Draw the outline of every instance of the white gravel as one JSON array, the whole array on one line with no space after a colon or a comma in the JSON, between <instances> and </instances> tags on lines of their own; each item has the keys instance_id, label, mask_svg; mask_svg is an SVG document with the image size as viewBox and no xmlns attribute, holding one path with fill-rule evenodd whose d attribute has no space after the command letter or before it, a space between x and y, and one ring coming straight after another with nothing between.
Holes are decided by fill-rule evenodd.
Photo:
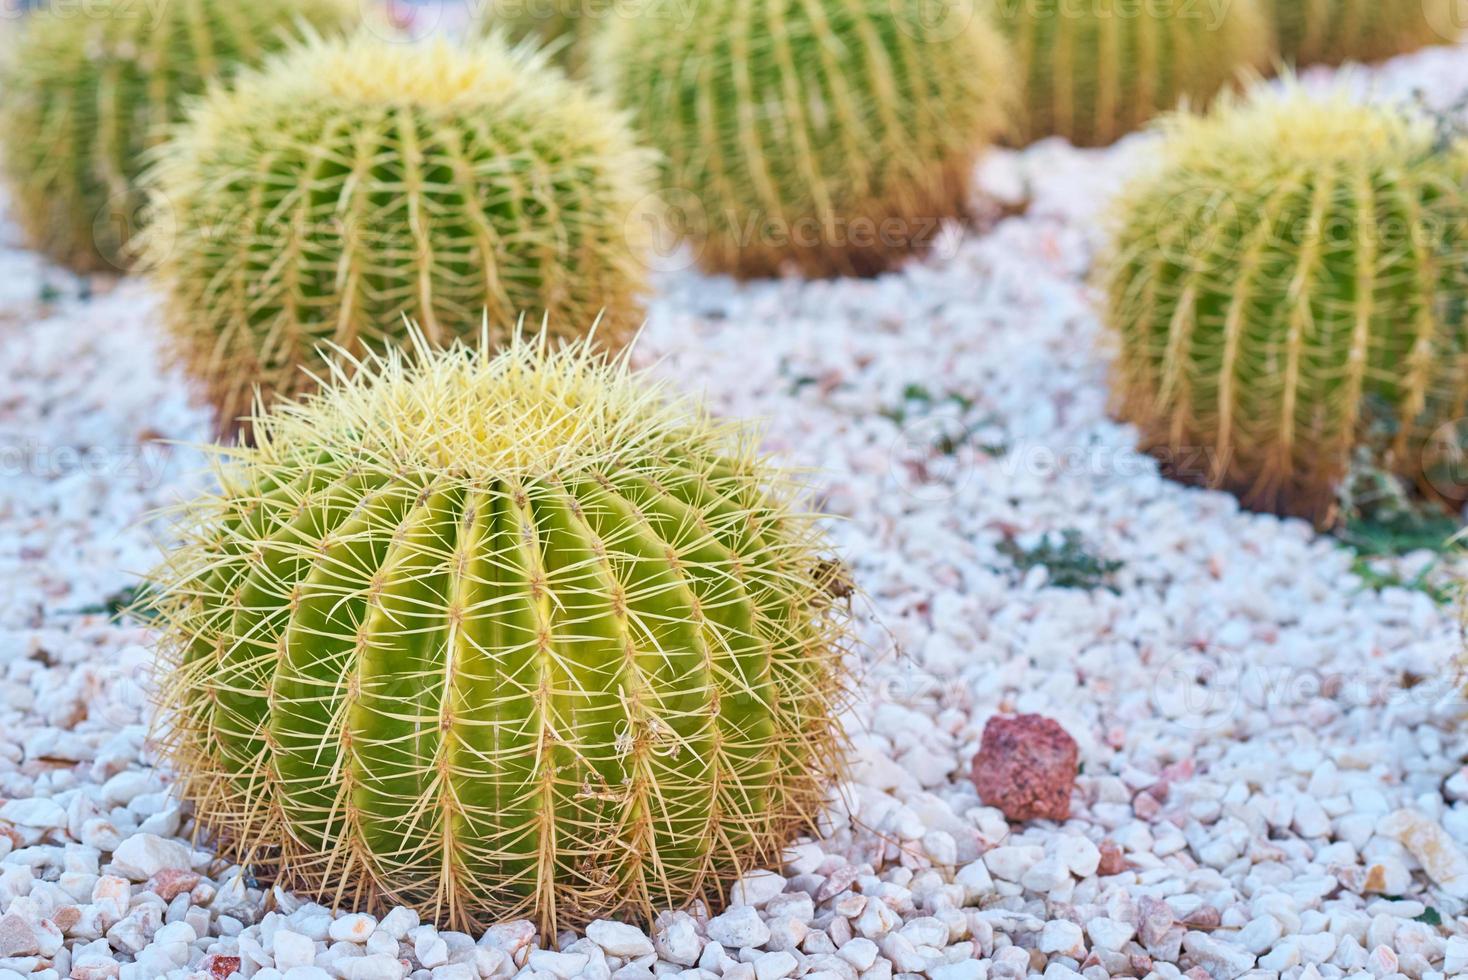
<instances>
[{"instance_id":1,"label":"white gravel","mask_svg":"<svg viewBox=\"0 0 1468 980\"><path fill-rule=\"evenodd\" d=\"M1054 142L992 159L980 173L987 190L1034 201L985 235L952 235L939 256L876 282L734 284L668 272L639 355L682 386L707 393L720 411L766 419L769 446L815 472L865 600L858 609L868 657L850 727L857 745L852 776L820 839L793 847L785 867L749 876L723 914L668 912L650 930L608 921L539 946L529 923L501 923L480 938L435 930L400 908L378 921L264 893L187 843L187 826L145 744L149 633L96 611L154 560L148 512L190 491L198 460L208 421L157 357L155 298L136 282L84 300L82 284L12 246L0 246L0 730L0 978L257 978L261 980L679 977L836 980L1157 977L1448 977L1468 970L1468 730L1453 682L1455 616L1418 590L1365 588L1344 550L1299 523L1240 513L1231 497L1168 484L1105 414L1107 351L1084 279L1100 239L1096 215L1109 190L1153 149L1147 137L1081 154ZM987 718L1016 710L1053 716L1079 741L1084 767L1071 820L1015 826L981 803L965 774ZM1093 553L1122 563L1108 590L1054 589L1040 567L1020 575L998 544L1075 530ZM1356 79L1397 95L1423 86L1444 104L1468 87L1468 52L1426 51Z\"/></svg>"}]
</instances>

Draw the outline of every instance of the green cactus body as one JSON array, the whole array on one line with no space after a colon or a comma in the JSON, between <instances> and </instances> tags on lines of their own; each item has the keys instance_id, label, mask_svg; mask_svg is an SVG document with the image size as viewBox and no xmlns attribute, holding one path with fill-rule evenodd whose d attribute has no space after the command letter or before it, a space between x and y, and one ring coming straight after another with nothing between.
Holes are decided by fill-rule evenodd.
<instances>
[{"instance_id":1,"label":"green cactus body","mask_svg":"<svg viewBox=\"0 0 1468 980\"><path fill-rule=\"evenodd\" d=\"M1021 144L1058 135L1079 146L1105 146L1141 126L1159 113L1175 109L1183 102L1202 106L1237 79L1241 70L1264 67L1272 53L1269 28L1256 0L1233 0L1221 5L1182 0L1053 0L987 0L999 27L1010 39L1023 89L1023 109L1013 125L1013 138Z\"/></svg>"},{"instance_id":2,"label":"green cactus body","mask_svg":"<svg viewBox=\"0 0 1468 980\"><path fill-rule=\"evenodd\" d=\"M640 248L648 226L639 218L652 156L636 146L621 115L528 52L490 39L466 45L390 43L364 33L354 38L317 41L282 55L205 98L147 177L158 211L146 237L150 267L169 295L168 321L185 362L203 380L226 425L250 409L255 387L269 399L306 390L325 367L323 343L353 353L405 341L404 316L420 322L430 341L442 344L487 312L493 324L549 321L551 331L578 334L602 313L598 339L615 347L641 322L646 269Z\"/></svg>"},{"instance_id":3,"label":"green cactus body","mask_svg":"<svg viewBox=\"0 0 1468 980\"><path fill-rule=\"evenodd\" d=\"M985 20L959 4L935 8L919 0L704 0L692 5L675 0L652 0L639 17L614 20L597 55L602 81L631 110L640 131L664 155L667 204L705 269L744 277L771 275L790 268L811 276L875 273L932 242L944 219L964 216L974 160L1002 125L1008 81L1003 42Z\"/></svg>"},{"instance_id":4,"label":"green cactus body","mask_svg":"<svg viewBox=\"0 0 1468 980\"><path fill-rule=\"evenodd\" d=\"M1356 446L1379 448L1384 466L1419 481L1432 464L1436 431L1468 408L1468 289L1464 280L1465 236L1464 159L1436 144L1434 126L1397 110L1353 105L1343 96L1314 100L1290 86L1284 94L1222 104L1209 118L1174 117L1161 169L1138 179L1119 209L1117 234L1107 272L1109 318L1122 343L1117 376L1120 415L1140 427L1144 445L1158 453L1177 476L1235 491L1252 508L1330 521L1339 484Z\"/></svg>"},{"instance_id":5,"label":"green cactus body","mask_svg":"<svg viewBox=\"0 0 1468 980\"><path fill-rule=\"evenodd\" d=\"M1338 64L1347 61L1376 61L1431 45L1454 41L1462 27L1456 21L1455 0L1265 0L1274 21L1280 52L1285 60L1301 65L1316 63Z\"/></svg>"},{"instance_id":6,"label":"green cactus body","mask_svg":"<svg viewBox=\"0 0 1468 980\"><path fill-rule=\"evenodd\" d=\"M548 932L600 916L715 898L728 879L777 855L823 805L842 750L835 710L843 688L843 618L832 602L821 539L782 474L752 452L748 433L673 400L578 343L558 350L521 340L491 359L488 335L477 352L460 348L375 360L307 402L284 404L257 425L258 446L234 451L220 469L222 492L184 511L185 539L155 578L164 631L165 742L200 823L228 851L325 900L370 908L399 901L457 927L483 927L503 917L534 915Z\"/></svg>"},{"instance_id":7,"label":"green cactus body","mask_svg":"<svg viewBox=\"0 0 1468 980\"><path fill-rule=\"evenodd\" d=\"M171 0L163 4L113 0L94 0L85 4L46 4L29 16L0 68L0 145L18 219L34 248L81 271L126 267L144 199L136 184L148 149L159 144L181 115L183 101L204 91L208 83L283 47L303 24L322 31L345 27L356 6L343 0Z\"/></svg>"}]
</instances>

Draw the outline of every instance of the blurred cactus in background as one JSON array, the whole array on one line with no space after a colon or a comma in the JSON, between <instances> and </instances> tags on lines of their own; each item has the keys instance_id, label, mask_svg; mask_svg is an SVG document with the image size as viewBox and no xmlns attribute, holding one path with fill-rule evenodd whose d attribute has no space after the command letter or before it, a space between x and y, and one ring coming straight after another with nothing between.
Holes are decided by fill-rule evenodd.
<instances>
[{"instance_id":1,"label":"blurred cactus in background","mask_svg":"<svg viewBox=\"0 0 1468 980\"><path fill-rule=\"evenodd\" d=\"M1373 62L1430 45L1454 41L1462 26L1456 22L1456 0L1263 0L1273 18L1281 56L1289 62L1304 66L1313 63L1337 64L1347 61Z\"/></svg>"},{"instance_id":2,"label":"blurred cactus in background","mask_svg":"<svg viewBox=\"0 0 1468 980\"><path fill-rule=\"evenodd\" d=\"M363 33L355 38L312 41L204 99L149 177L159 216L147 238L147 257L169 297L168 323L186 362L205 385L225 427L249 410L256 387L268 400L307 389L326 368L319 346L329 343L351 354L405 341L404 316L419 322L431 342L446 343L485 317L502 336L523 316L538 329L543 317L556 336L580 336L601 315L597 340L618 347L641 322L646 222L640 216L652 157L635 145L622 115L523 48L511 50L500 41L393 43Z\"/></svg>"},{"instance_id":3,"label":"blurred cactus in background","mask_svg":"<svg viewBox=\"0 0 1468 980\"><path fill-rule=\"evenodd\" d=\"M665 189L704 268L743 277L768 276L790 268L809 276L872 275L931 243L945 219L965 217L975 161L1001 127L1009 101L1009 66L1003 43L989 23L966 4L916 0L802 0L649 0L639 17L615 19L599 55L598 75L632 113L641 134L664 155Z\"/></svg>"},{"instance_id":4,"label":"blurred cactus in background","mask_svg":"<svg viewBox=\"0 0 1468 980\"><path fill-rule=\"evenodd\" d=\"M1380 466L1427 485L1435 457L1451 448L1433 443L1444 424L1468 414L1468 213L1464 152L1439 141L1431 121L1395 108L1355 105L1344 94L1316 99L1289 85L1283 94L1261 90L1251 101L1228 100L1207 117L1177 116L1168 119L1162 166L1139 176L1123 201L1107 277L1109 320L1122 341L1117 380L1120 414L1140 428L1144 446L1161 454L1182 477L1235 491L1249 507L1331 522L1337 489L1358 446L1380 447Z\"/></svg>"},{"instance_id":5,"label":"blurred cactus in background","mask_svg":"<svg viewBox=\"0 0 1468 980\"><path fill-rule=\"evenodd\" d=\"M14 211L33 248L80 271L126 267L145 198L136 186L147 149L159 144L180 116L185 98L202 93L208 84L285 46L303 25L322 31L338 30L354 18L357 6L349 0L170 0L159 5L118 0L91 0L84 4L55 4L28 14L0 63L0 161L11 185Z\"/></svg>"},{"instance_id":6,"label":"blurred cactus in background","mask_svg":"<svg viewBox=\"0 0 1468 980\"><path fill-rule=\"evenodd\" d=\"M1021 144L1058 135L1078 146L1104 146L1133 131L1159 113L1176 108L1185 101L1196 107L1206 105L1218 92L1230 86L1246 69L1266 67L1273 52L1268 24L1256 0L1231 0L1221 5L1182 0L1089 0L1083 3L986 0L998 26L1010 38L1023 91L1022 110L1011 135Z\"/></svg>"}]
</instances>

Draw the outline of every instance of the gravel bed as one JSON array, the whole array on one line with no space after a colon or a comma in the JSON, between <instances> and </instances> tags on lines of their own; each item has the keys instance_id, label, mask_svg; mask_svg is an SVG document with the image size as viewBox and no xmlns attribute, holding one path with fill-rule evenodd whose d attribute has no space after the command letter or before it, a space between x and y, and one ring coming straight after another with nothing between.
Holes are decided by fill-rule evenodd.
<instances>
[{"instance_id":1,"label":"gravel bed","mask_svg":"<svg viewBox=\"0 0 1468 980\"><path fill-rule=\"evenodd\" d=\"M1419 588L1371 588L1346 550L1301 523L1242 513L1231 497L1170 484L1106 413L1108 349L1087 283L1107 194L1155 149L1148 136L1083 153L1053 142L991 158L977 178L1003 208L986 234L953 232L930 259L878 280L748 285L666 270L638 358L726 413L764 419L768 447L811 473L863 596L855 605L864 648L860 694L847 719L855 744L852 769L819 839L794 846L784 867L748 875L723 913L667 912L649 929L603 920L581 935L537 938L528 922L500 923L481 937L436 930L402 908L381 918L341 914L268 890L197 849L148 747L150 633L107 612L156 555L154 512L196 487L209 420L158 352L156 299L142 283L82 283L15 247L11 229L0 246L0 731L0 978L256 978L260 980L662 977L837 980L1158 977L1442 977L1468 973L1468 731L1452 665L1460 643L1455 611ZM1079 743L1082 766L1070 820L1012 825L980 801L967 772L986 720L1017 711L1055 718ZM1360 90L1400 97L1422 87L1446 105L1468 88L1468 51L1443 48L1354 75ZM1079 588L1020 558L1043 540L1089 557ZM1421 554L1394 563L1405 581L1427 561Z\"/></svg>"}]
</instances>

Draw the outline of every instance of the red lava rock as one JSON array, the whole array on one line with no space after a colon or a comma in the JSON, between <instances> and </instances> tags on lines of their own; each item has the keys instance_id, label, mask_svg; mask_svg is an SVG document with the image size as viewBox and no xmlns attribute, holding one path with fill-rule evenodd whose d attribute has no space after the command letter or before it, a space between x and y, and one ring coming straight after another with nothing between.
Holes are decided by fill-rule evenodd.
<instances>
[{"instance_id":1,"label":"red lava rock","mask_svg":"<svg viewBox=\"0 0 1468 980\"><path fill-rule=\"evenodd\" d=\"M1116 842L1109 838L1104 838L1099 845L1099 849L1101 856L1097 871L1100 876L1109 876L1119 874L1128 869L1129 865L1122 850Z\"/></svg>"},{"instance_id":2,"label":"red lava rock","mask_svg":"<svg viewBox=\"0 0 1468 980\"><path fill-rule=\"evenodd\" d=\"M201 879L198 874L188 870L165 868L156 873L148 882L148 890L156 894L166 902L169 902L179 894L192 891L199 883Z\"/></svg>"},{"instance_id":3,"label":"red lava rock","mask_svg":"<svg viewBox=\"0 0 1468 980\"><path fill-rule=\"evenodd\" d=\"M994 716L986 723L980 750L973 759L972 777L983 804L998 807L1011 822L1038 819L1065 820L1069 817L1071 796L1077 772L1078 750L1076 743L1056 721L1039 715L1031 714L1010 717Z\"/></svg>"},{"instance_id":4,"label":"red lava rock","mask_svg":"<svg viewBox=\"0 0 1468 980\"><path fill-rule=\"evenodd\" d=\"M239 956L228 956L213 954L201 964L213 980L224 980L240 970L241 960Z\"/></svg>"}]
</instances>

